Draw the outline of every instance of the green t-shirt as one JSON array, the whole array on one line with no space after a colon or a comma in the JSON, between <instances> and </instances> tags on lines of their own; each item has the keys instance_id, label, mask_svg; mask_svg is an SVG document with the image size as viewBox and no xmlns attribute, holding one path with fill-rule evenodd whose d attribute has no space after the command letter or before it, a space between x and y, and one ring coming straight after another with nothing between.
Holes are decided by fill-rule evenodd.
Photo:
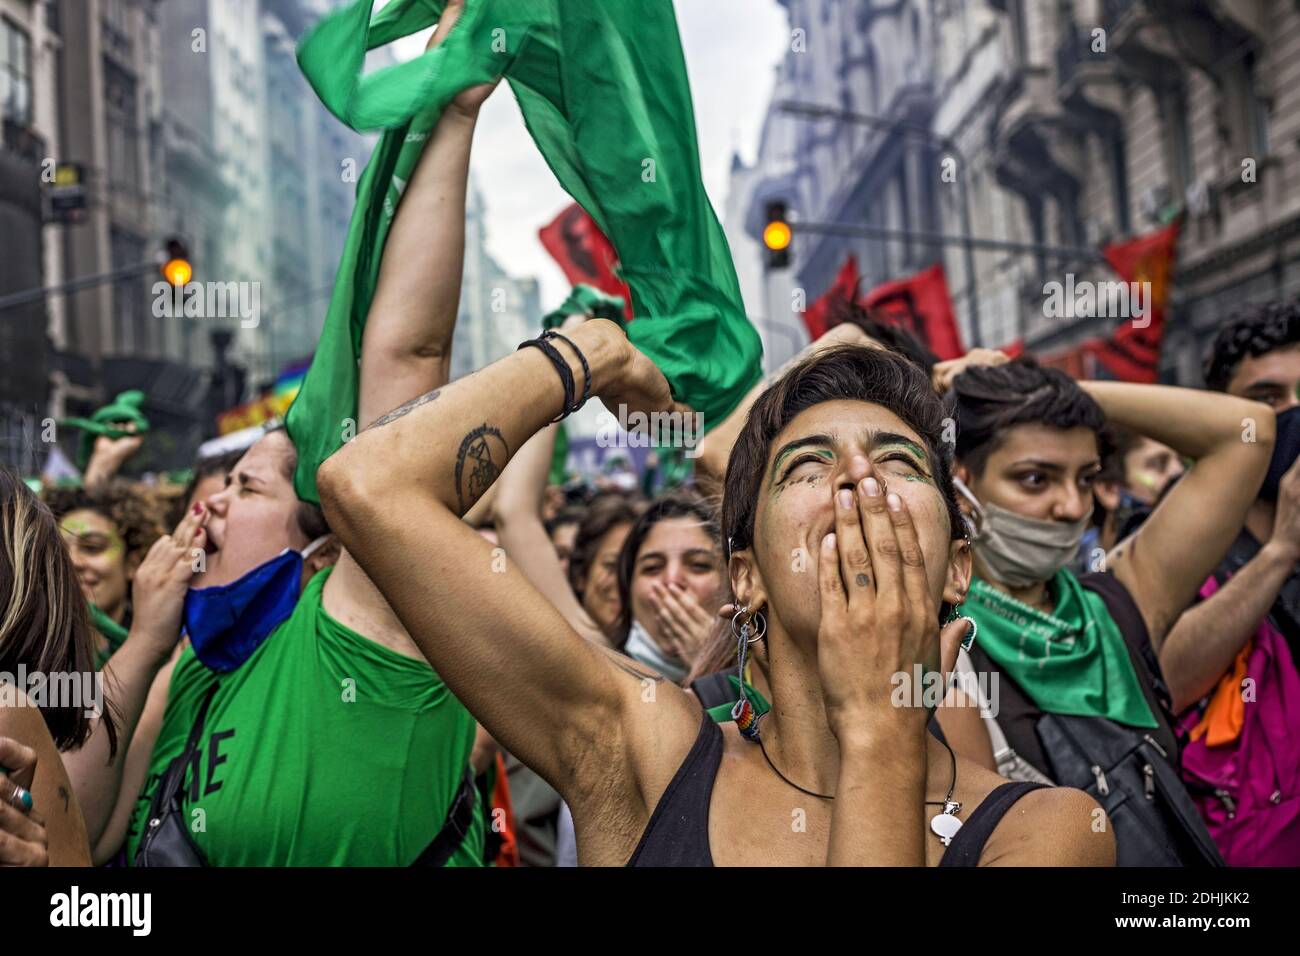
<instances>
[{"instance_id":1,"label":"green t-shirt","mask_svg":"<svg viewBox=\"0 0 1300 956\"><path fill-rule=\"evenodd\" d=\"M413 862L439 832L468 765L475 735L475 720L425 662L403 656L350 630L324 612L320 599L328 568L311 579L291 616L274 631L239 669L219 675L200 663L190 647L183 652L172 674L167 705L146 781L127 834L127 859L133 862L155 788L170 762L181 754L204 696L217 684L193 765L187 770L182 791L187 824L210 866L405 866ZM448 866L481 866L485 820L476 800L473 826Z\"/></svg>"}]
</instances>

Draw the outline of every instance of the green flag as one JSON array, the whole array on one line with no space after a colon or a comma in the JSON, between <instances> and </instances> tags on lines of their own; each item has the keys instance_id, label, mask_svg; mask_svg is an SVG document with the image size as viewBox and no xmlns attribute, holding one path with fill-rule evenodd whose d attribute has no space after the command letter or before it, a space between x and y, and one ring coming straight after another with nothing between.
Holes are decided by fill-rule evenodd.
<instances>
[{"instance_id":1,"label":"green flag","mask_svg":"<svg viewBox=\"0 0 1300 956\"><path fill-rule=\"evenodd\" d=\"M356 130L385 130L358 186L358 196L326 321L311 368L286 420L300 457L295 482L299 497L316 502L315 469L356 427L358 364L364 319L375 289L383 247L397 204L440 113L460 90L507 75L531 133L562 186L584 207L615 246L633 295L635 321L627 328L631 341L659 365L677 398L703 414L706 428L723 420L761 376L761 342L746 318L727 242L702 186L691 98L672 0L471 0L445 40L416 59L362 75L365 52L436 24L445 0L393 0L371 19L372 0L359 0L324 17L299 44L298 63L329 111Z\"/></svg>"}]
</instances>

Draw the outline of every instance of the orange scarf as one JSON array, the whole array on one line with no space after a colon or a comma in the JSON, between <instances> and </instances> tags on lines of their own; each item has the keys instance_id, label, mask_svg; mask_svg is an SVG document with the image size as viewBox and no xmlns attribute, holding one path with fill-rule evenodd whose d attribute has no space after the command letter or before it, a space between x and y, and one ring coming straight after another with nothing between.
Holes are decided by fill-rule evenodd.
<instances>
[{"instance_id":1,"label":"orange scarf","mask_svg":"<svg viewBox=\"0 0 1300 956\"><path fill-rule=\"evenodd\" d=\"M1200 721L1191 731L1191 740L1196 741L1206 735L1206 746L1213 747L1234 743L1240 736L1244 723L1244 697L1241 686L1247 675L1247 663L1254 644L1253 636L1244 646L1235 659L1231 669L1222 676Z\"/></svg>"}]
</instances>

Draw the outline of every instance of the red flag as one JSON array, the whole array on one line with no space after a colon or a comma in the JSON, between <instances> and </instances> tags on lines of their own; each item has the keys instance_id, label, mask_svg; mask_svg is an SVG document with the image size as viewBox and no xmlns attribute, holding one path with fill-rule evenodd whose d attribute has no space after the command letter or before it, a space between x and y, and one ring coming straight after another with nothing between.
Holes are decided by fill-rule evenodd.
<instances>
[{"instance_id":1,"label":"red flag","mask_svg":"<svg viewBox=\"0 0 1300 956\"><path fill-rule=\"evenodd\" d=\"M828 322L830 309L836 299L853 302L856 298L859 281L856 259L851 253L845 261L831 286L813 303L804 312L802 317L812 342L818 340L829 328Z\"/></svg>"},{"instance_id":2,"label":"red flag","mask_svg":"<svg viewBox=\"0 0 1300 956\"><path fill-rule=\"evenodd\" d=\"M1107 338L1091 340L1084 345L1107 370L1122 380L1143 383L1156 383L1160 351L1167 311L1168 294L1176 257L1176 246L1182 219L1163 229L1121 244L1113 244L1103 249L1103 256L1124 282L1149 283L1145 314L1127 322Z\"/></svg>"},{"instance_id":3,"label":"red flag","mask_svg":"<svg viewBox=\"0 0 1300 956\"><path fill-rule=\"evenodd\" d=\"M860 304L878 321L899 326L917 337L941 360L957 358L964 354L957 328L942 264L937 264L909 277L885 283L868 292Z\"/></svg>"},{"instance_id":4,"label":"red flag","mask_svg":"<svg viewBox=\"0 0 1300 956\"><path fill-rule=\"evenodd\" d=\"M581 206L574 202L563 211L548 225L539 230L539 237L543 245L556 261L572 284L586 284L608 294L623 297L625 304L625 315L629 322L632 318L632 299L630 289L614 272L618 257L611 243Z\"/></svg>"}]
</instances>

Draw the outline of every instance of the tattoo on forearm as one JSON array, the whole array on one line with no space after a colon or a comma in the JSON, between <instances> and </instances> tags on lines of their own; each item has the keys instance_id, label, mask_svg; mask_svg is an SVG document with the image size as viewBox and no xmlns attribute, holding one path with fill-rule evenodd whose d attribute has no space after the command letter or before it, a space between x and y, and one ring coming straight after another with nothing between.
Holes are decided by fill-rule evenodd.
<instances>
[{"instance_id":1,"label":"tattoo on forearm","mask_svg":"<svg viewBox=\"0 0 1300 956\"><path fill-rule=\"evenodd\" d=\"M415 409L434 400L439 396L441 389L435 389L404 403L386 414L382 415L365 428L367 430L385 425L409 413Z\"/></svg>"},{"instance_id":2,"label":"tattoo on forearm","mask_svg":"<svg viewBox=\"0 0 1300 956\"><path fill-rule=\"evenodd\" d=\"M485 423L466 434L460 445L455 466L455 483L460 511L462 515L484 494L500 474L509 456L508 448L500 431Z\"/></svg>"}]
</instances>

